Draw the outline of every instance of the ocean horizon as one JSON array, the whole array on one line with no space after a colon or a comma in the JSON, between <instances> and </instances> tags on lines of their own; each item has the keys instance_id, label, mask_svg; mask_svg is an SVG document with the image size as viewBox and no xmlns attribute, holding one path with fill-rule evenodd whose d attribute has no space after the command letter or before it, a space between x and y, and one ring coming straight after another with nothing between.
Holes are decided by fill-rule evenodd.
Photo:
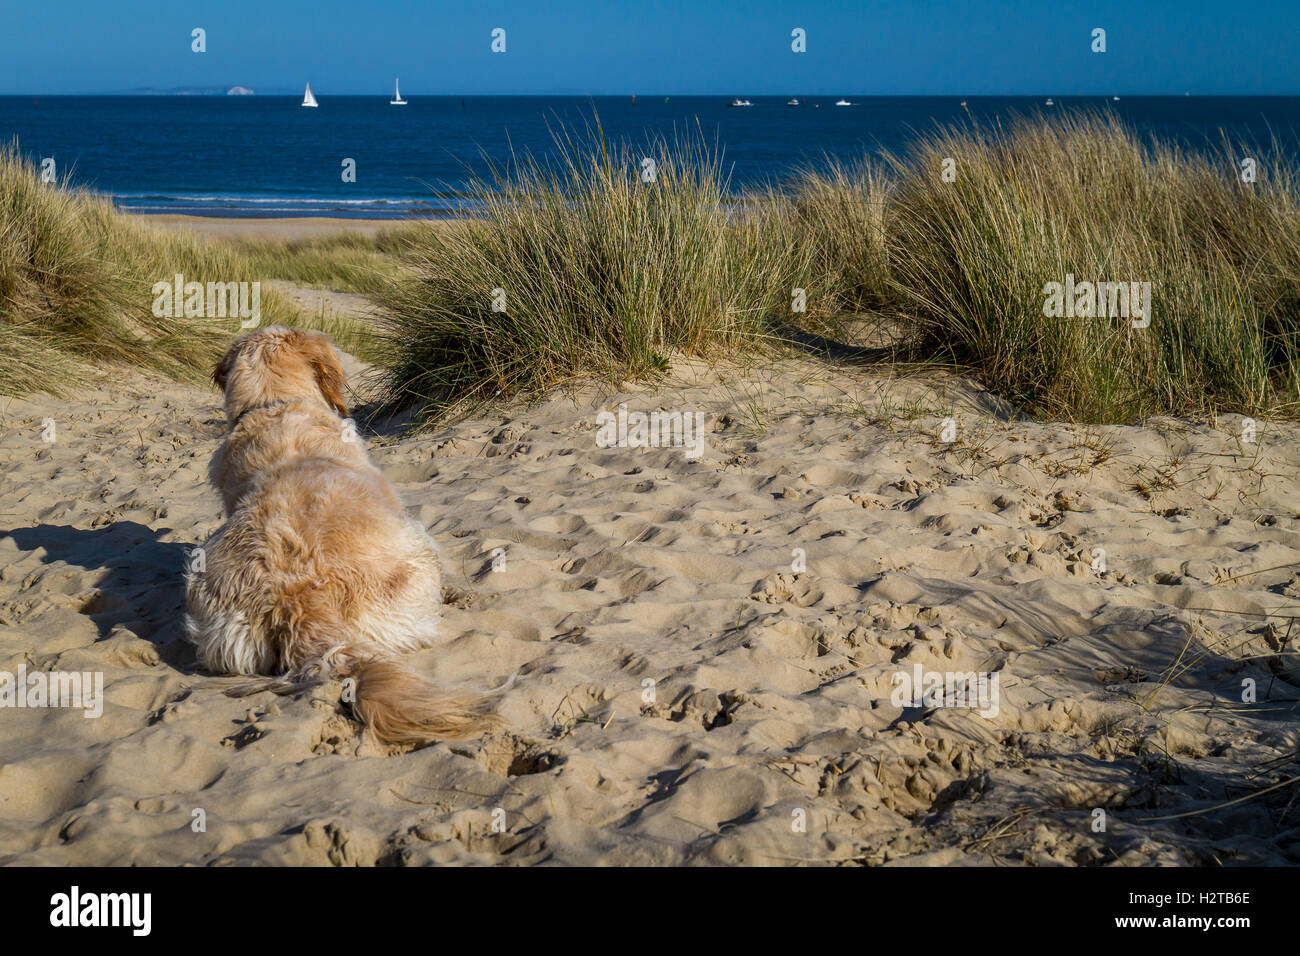
<instances>
[{"instance_id":1,"label":"ocean horizon","mask_svg":"<svg viewBox=\"0 0 1300 956\"><path fill-rule=\"evenodd\" d=\"M822 168L829 159L850 162L885 150L905 151L912 140L943 124L1003 122L1016 115L1064 113L1081 109L1112 112L1141 132L1197 149L1220 147L1224 141L1252 144L1265 156L1273 139L1291 144L1300 129L1300 97L1062 97L1032 96L844 96L852 106L837 106L834 96L749 97L752 106L731 107L726 96L424 96L406 93L407 105L391 106L387 96L318 96L319 108L303 109L300 96L112 95L0 97L0 136L36 163L50 158L75 186L108 197L121 212L247 218L318 217L373 219L444 218L475 211L466 186L494 166L507 169L513 155L553 156L555 132L566 128L582 135L598 121L607 141L645 143L652 137L685 135L720 152L730 191L781 184L803 167ZM344 160L355 162L355 182L344 181Z\"/></svg>"}]
</instances>

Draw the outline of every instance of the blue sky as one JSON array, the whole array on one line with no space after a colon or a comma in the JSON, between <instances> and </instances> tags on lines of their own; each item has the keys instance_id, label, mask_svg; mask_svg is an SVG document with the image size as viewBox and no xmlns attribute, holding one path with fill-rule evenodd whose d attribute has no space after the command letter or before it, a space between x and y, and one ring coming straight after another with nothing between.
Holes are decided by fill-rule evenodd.
<instances>
[{"instance_id":1,"label":"blue sky","mask_svg":"<svg viewBox=\"0 0 1300 956\"><path fill-rule=\"evenodd\" d=\"M370 0L159 2L141 0L0 0L0 94L110 93L131 89L247 85L263 93L300 91L305 81L324 94L374 94L400 75L404 94L533 94L900 95L911 94L1300 94L1300 0L1071 2L1039 0L859 0L855 2L777 2L773 0L533 0L529 2ZM790 33L797 26L807 33L807 53L792 53ZM1091 30L1107 30L1107 53L1090 52ZM206 29L207 53L191 52L191 29ZM490 31L505 28L507 52L492 54Z\"/></svg>"}]
</instances>

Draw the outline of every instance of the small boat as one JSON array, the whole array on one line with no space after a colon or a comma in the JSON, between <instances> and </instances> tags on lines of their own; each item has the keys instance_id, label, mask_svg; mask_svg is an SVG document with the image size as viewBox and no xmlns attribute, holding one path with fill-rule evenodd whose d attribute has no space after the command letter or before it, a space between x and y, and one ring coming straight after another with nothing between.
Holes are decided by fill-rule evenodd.
<instances>
[{"instance_id":1,"label":"small boat","mask_svg":"<svg viewBox=\"0 0 1300 956\"><path fill-rule=\"evenodd\" d=\"M1114 101L1119 101L1120 99L1121 98L1117 96L1113 96L1112 99Z\"/></svg>"},{"instance_id":2,"label":"small boat","mask_svg":"<svg viewBox=\"0 0 1300 956\"><path fill-rule=\"evenodd\" d=\"M1055 105L1053 100L1050 96L1046 101L1045 105L1049 106L1053 106Z\"/></svg>"},{"instance_id":3,"label":"small boat","mask_svg":"<svg viewBox=\"0 0 1300 956\"><path fill-rule=\"evenodd\" d=\"M311 90L309 82L307 83L304 98L301 105L304 107L317 107L318 104Z\"/></svg>"},{"instance_id":4,"label":"small boat","mask_svg":"<svg viewBox=\"0 0 1300 956\"><path fill-rule=\"evenodd\" d=\"M797 106L801 104L798 98L793 98L787 102L787 105L792 106Z\"/></svg>"},{"instance_id":5,"label":"small boat","mask_svg":"<svg viewBox=\"0 0 1300 956\"><path fill-rule=\"evenodd\" d=\"M963 108L967 108L967 102L963 100L963 101L960 102L960 106Z\"/></svg>"},{"instance_id":6,"label":"small boat","mask_svg":"<svg viewBox=\"0 0 1300 956\"><path fill-rule=\"evenodd\" d=\"M394 98L390 101L390 105L407 105L407 101L401 98L399 85L397 80L395 78L395 91Z\"/></svg>"},{"instance_id":7,"label":"small boat","mask_svg":"<svg viewBox=\"0 0 1300 956\"><path fill-rule=\"evenodd\" d=\"M853 105L852 103L845 99L840 98L834 105L838 107L848 107Z\"/></svg>"},{"instance_id":8,"label":"small boat","mask_svg":"<svg viewBox=\"0 0 1300 956\"><path fill-rule=\"evenodd\" d=\"M746 99L742 99L736 98L728 104L731 107L744 107L753 106L752 102Z\"/></svg>"}]
</instances>

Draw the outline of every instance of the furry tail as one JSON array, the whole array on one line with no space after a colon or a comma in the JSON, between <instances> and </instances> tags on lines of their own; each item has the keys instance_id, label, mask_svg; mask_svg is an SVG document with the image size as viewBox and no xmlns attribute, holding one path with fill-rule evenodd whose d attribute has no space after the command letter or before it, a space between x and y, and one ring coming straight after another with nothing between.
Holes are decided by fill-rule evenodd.
<instances>
[{"instance_id":1,"label":"furry tail","mask_svg":"<svg viewBox=\"0 0 1300 956\"><path fill-rule=\"evenodd\" d=\"M335 651L306 663L279 677L220 679L212 683L226 685L225 692L228 696L241 697L266 690L286 694L317 685L330 678L355 681L354 695L344 694L356 715L380 741L393 744L420 744L442 739L459 739L491 729L501 722L492 709L493 699L513 683L513 678L500 688L486 694L445 691L400 662L381 658L347 659L346 654Z\"/></svg>"},{"instance_id":2,"label":"furry tail","mask_svg":"<svg viewBox=\"0 0 1300 956\"><path fill-rule=\"evenodd\" d=\"M445 691L399 662L372 658L344 668L356 681L356 698L352 708L379 740L396 744L416 744L441 739L459 739L487 730L500 721L492 711L490 696Z\"/></svg>"}]
</instances>

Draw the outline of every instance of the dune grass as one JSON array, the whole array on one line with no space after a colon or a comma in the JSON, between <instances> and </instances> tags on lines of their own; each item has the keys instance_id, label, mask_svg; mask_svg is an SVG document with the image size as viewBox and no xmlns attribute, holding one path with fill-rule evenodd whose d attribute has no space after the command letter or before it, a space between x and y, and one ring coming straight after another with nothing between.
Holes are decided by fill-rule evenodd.
<instances>
[{"instance_id":1,"label":"dune grass","mask_svg":"<svg viewBox=\"0 0 1300 956\"><path fill-rule=\"evenodd\" d=\"M597 375L613 382L634 378L653 378L668 369L671 354L716 355L761 344L768 316L788 305L792 279L805 270L797 249L770 241L762 216L731 216L720 156L690 136L651 140L642 147L605 142L598 128L582 139L558 134L555 160L544 163L530 156L517 157L509 170L496 169L469 188L475 218L456 227L421 229L412 263L418 277L390 287L381 298L390 313L387 398L392 406L416 404L428 415L499 396L535 395L580 375Z\"/></svg>"},{"instance_id":2,"label":"dune grass","mask_svg":"<svg viewBox=\"0 0 1300 956\"><path fill-rule=\"evenodd\" d=\"M923 354L946 357L973 370L987 386L1036 415L1090 422L1130 421L1152 414L1195 414L1219 410L1294 413L1300 369L1300 194L1294 174L1260 159L1256 183L1241 181L1239 159L1261 153L1228 148L1194 156L1162 142L1144 141L1111 115L1087 114L1048 120L1024 118L996 128L943 129L917 142L906 156L889 158L893 182L885 222L893 308L917 321ZM1045 284L1065 281L1068 274L1077 280L1151 283L1150 327L1138 328L1121 316L1051 317L1044 315ZM946 157L955 158L955 182L944 182L938 173Z\"/></svg>"},{"instance_id":3,"label":"dune grass","mask_svg":"<svg viewBox=\"0 0 1300 956\"><path fill-rule=\"evenodd\" d=\"M41 183L39 170L12 145L0 151L0 356L0 395L42 391L58 394L87 380L90 365L120 364L155 371L181 380L198 380L207 375L238 329L240 319L155 317L153 285L182 273L186 281L253 282L272 277L277 261L288 262L293 256L272 246L247 250L230 243L203 240L185 234L162 231L117 212L106 201L70 187L68 181ZM270 289L261 289L261 322L313 326L313 320ZM322 319L341 337L365 337L342 321ZM350 265L342 258L335 276ZM377 283L383 279L369 274L364 281Z\"/></svg>"},{"instance_id":4,"label":"dune grass","mask_svg":"<svg viewBox=\"0 0 1300 956\"><path fill-rule=\"evenodd\" d=\"M412 252L412 227L407 224L395 224L371 237L353 231L307 239L286 240L242 239L230 241L237 253L249 260L254 271L262 277L288 280L309 286L366 295L377 294L405 273L405 260Z\"/></svg>"},{"instance_id":5,"label":"dune grass","mask_svg":"<svg viewBox=\"0 0 1300 956\"><path fill-rule=\"evenodd\" d=\"M559 137L560 164L546 168L529 160L476 186L480 221L458 234L422 234L416 276L385 295L399 348L387 358L390 402L419 404L428 414L463 401L542 390L583 373L620 380L655 375L673 351L705 355L769 346L774 328L793 321L821 334L844 314L872 311L908 334L907 358L964 369L1032 414L1083 422L1129 422L1152 414L1242 413L1295 415L1300 379L1300 187L1293 173L1265 162L1260 151L1228 148L1210 156L1143 139L1109 114L1079 113L937 129L900 156L806 170L780 188L730 197L720 156L695 142L653 143L643 150ZM1045 288L1074 280L1151 284L1151 325L1138 329L1124 316L1054 317L1044 313ZM1241 182L1239 159L1259 156L1257 182ZM647 184L636 177L647 154L656 160L658 179ZM491 312L492 289L504 290L504 312ZM791 311L792 291L803 290L808 308ZM955 177L941 175L948 158Z\"/></svg>"},{"instance_id":6,"label":"dune grass","mask_svg":"<svg viewBox=\"0 0 1300 956\"><path fill-rule=\"evenodd\" d=\"M829 158L820 169L807 168L797 173L790 187L771 201L783 210L779 219L786 232L785 241L807 246L809 282L816 280L823 294L815 300L816 315L829 315L886 309L891 305L885 219L888 202L888 183L883 167L867 158L851 165Z\"/></svg>"},{"instance_id":7,"label":"dune grass","mask_svg":"<svg viewBox=\"0 0 1300 956\"><path fill-rule=\"evenodd\" d=\"M610 145L597 126L580 136L561 130L550 160L518 157L470 185L471 218L452 224L413 223L369 238L348 236L293 242L208 242L150 229L71 189L39 184L37 171L11 148L0 160L0 392L52 389L78 381L84 362L119 361L183 377L202 374L233 332L233 323L155 318L149 286L178 272L198 281L254 281L273 277L364 294L384 305L386 320L379 330L345 317L304 315L270 290L263 290L263 321L321 326L351 351L381 365L388 407L415 407L424 420L500 398L537 395L579 378L655 380L680 355L729 358L772 350L792 323L823 334L846 316L873 313L904 334L903 358L965 370L1033 415L1083 422L1128 422L1154 414L1189 415L1226 411L1293 417L1300 409L1300 183L1277 142L1264 151L1230 146L1194 153L1139 136L1108 113L1064 113L981 127L972 123L933 130L904 153L853 164L824 163L766 191L732 193L721 154L697 134ZM1044 314L1046 285L1082 280L1150 284L1152 313L1145 329L1120 316L1063 317ZM1246 155L1257 158L1257 182L1242 182L1239 163Z\"/></svg>"},{"instance_id":8,"label":"dune grass","mask_svg":"<svg viewBox=\"0 0 1300 956\"><path fill-rule=\"evenodd\" d=\"M10 149L0 155L0 317L0 349L8 360L0 364L0 389L8 393L51 387L68 380L79 359L99 354L109 360L130 361L138 358L145 332L133 329L122 314L126 299L124 284L104 259L95 232L103 224L94 206L72 192L41 183L37 169Z\"/></svg>"}]
</instances>

